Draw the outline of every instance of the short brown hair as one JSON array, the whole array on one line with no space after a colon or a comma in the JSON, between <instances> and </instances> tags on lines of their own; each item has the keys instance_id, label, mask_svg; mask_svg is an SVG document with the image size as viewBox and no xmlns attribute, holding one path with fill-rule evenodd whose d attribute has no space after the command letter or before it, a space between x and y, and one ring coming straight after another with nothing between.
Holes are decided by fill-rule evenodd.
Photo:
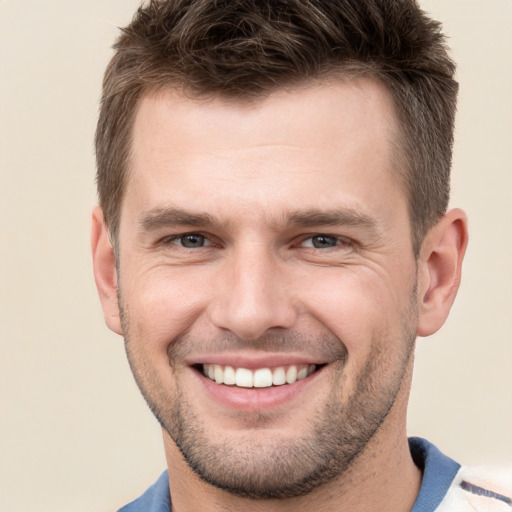
<instances>
[{"instance_id":1,"label":"short brown hair","mask_svg":"<svg viewBox=\"0 0 512 512\"><path fill-rule=\"evenodd\" d=\"M100 113L96 136L98 198L111 234L116 239L121 205L129 164L132 128L137 107L142 96L168 86L176 87L196 96L216 95L239 100L253 99L279 88L328 76L363 74L373 77L385 85L393 97L401 131L399 144L404 165L400 166L408 194L414 249L418 249L426 232L445 213L448 203L453 131L458 85L454 78L455 67L448 55L439 23L430 19L419 7L415 0L149 0L136 14L114 45L115 53L105 73Z\"/></svg>"}]
</instances>

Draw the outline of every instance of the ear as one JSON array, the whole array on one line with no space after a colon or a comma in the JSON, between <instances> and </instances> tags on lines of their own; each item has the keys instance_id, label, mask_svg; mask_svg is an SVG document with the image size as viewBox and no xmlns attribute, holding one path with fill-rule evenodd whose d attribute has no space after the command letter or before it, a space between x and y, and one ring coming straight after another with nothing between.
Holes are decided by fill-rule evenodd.
<instances>
[{"instance_id":1,"label":"ear","mask_svg":"<svg viewBox=\"0 0 512 512\"><path fill-rule=\"evenodd\" d=\"M428 336L436 332L444 323L447 318L460 284L462 263L467 245L468 239L467 218L463 210L455 209L450 211L429 231L422 245L418 264L419 274L418 297L419 305L418 336Z\"/></svg>"},{"instance_id":2,"label":"ear","mask_svg":"<svg viewBox=\"0 0 512 512\"><path fill-rule=\"evenodd\" d=\"M91 245L93 261L94 276L102 307L106 324L114 332L118 334L122 334L119 308L117 294L117 274L113 247L110 241L102 210L99 206L93 210L92 216L91 237Z\"/></svg>"}]
</instances>

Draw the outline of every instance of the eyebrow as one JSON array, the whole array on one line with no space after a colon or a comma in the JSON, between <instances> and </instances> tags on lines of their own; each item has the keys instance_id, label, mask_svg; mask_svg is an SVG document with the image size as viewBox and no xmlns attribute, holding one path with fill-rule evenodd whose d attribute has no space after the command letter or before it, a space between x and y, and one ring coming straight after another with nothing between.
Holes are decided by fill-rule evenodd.
<instances>
[{"instance_id":1,"label":"eyebrow","mask_svg":"<svg viewBox=\"0 0 512 512\"><path fill-rule=\"evenodd\" d=\"M212 216L206 213L194 213L178 208L156 208L140 214L139 224L145 231L152 231L171 226L177 225L198 226L207 227L220 224Z\"/></svg>"},{"instance_id":2,"label":"eyebrow","mask_svg":"<svg viewBox=\"0 0 512 512\"><path fill-rule=\"evenodd\" d=\"M368 215L360 211L353 209L349 209L321 210L313 209L303 211L291 212L285 216L285 224L298 227L310 227L326 225L335 226L346 226L372 228L377 228L377 221Z\"/></svg>"},{"instance_id":3,"label":"eyebrow","mask_svg":"<svg viewBox=\"0 0 512 512\"><path fill-rule=\"evenodd\" d=\"M331 210L310 209L284 213L279 222L272 218L271 223L277 230L279 225L305 228L319 226L346 226L377 230L378 224L376 220L363 212L353 209L339 209ZM144 231L153 231L172 226L186 226L208 228L213 226L220 227L228 227L229 222L223 222L208 213L198 212L192 212L179 208L171 207L167 208L155 208L141 214L138 222Z\"/></svg>"}]
</instances>

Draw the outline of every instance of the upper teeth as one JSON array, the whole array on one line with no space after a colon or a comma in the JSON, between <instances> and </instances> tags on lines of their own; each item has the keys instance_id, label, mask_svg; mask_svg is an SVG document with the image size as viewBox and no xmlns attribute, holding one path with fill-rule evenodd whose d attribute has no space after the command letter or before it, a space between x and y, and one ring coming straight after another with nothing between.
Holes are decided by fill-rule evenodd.
<instances>
[{"instance_id":1,"label":"upper teeth","mask_svg":"<svg viewBox=\"0 0 512 512\"><path fill-rule=\"evenodd\" d=\"M293 365L285 367L284 366L273 368L262 368L254 370L250 370L245 368L235 368L231 366L223 366L215 364L203 364L203 374L219 384L232 385L249 388L254 387L261 387L279 386L285 384L291 384L306 377L316 370L316 365L312 364L308 365Z\"/></svg>"}]
</instances>

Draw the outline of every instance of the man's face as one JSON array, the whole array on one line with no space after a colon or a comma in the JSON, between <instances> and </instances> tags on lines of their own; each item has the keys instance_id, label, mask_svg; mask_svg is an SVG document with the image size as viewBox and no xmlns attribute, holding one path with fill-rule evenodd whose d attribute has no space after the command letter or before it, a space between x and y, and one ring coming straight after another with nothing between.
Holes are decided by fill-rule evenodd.
<instances>
[{"instance_id":1,"label":"man's face","mask_svg":"<svg viewBox=\"0 0 512 512\"><path fill-rule=\"evenodd\" d=\"M283 497L301 494L341 474L377 434L402 426L403 412L396 422L393 411L405 405L417 320L416 291L416 263L413 256L406 195L399 181L392 147L398 127L388 93L372 81L332 83L276 93L250 104L217 99L198 101L169 90L142 100L134 123L132 164L121 211L118 265L123 328L130 364L146 400L191 467L202 479L236 494L254 497Z\"/></svg>"}]
</instances>

